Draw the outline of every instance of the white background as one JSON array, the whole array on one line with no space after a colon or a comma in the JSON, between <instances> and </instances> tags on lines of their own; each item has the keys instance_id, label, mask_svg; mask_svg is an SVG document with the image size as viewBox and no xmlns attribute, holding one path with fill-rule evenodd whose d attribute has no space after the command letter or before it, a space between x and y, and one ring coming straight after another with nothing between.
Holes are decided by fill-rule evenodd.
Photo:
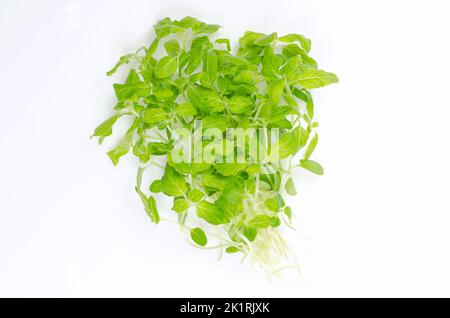
<instances>
[{"instance_id":1,"label":"white background","mask_svg":"<svg viewBox=\"0 0 450 318\"><path fill-rule=\"evenodd\" d=\"M448 138L450 134L450 42L447 35L450 26L448 1L274 0L242 1L22 1L2 0L0 4L0 94L0 296L53 296L254 297L371 296L450 296L450 155ZM296 177L299 195L291 201L297 216L296 225L308 239L290 234L292 247L302 266L304 280L289 272L280 280L270 281L233 255L216 262L216 253L199 251L186 244L175 226L163 223L157 226L150 223L133 189L137 163L130 155L115 169L105 154L114 137L101 148L89 137L95 127L112 112L114 101L112 82L123 80L123 71L108 79L104 74L120 56L149 43L152 38L151 27L157 20L166 16L180 18L187 15L224 26L219 35L236 39L246 30L304 34L314 40L312 53L322 68L340 75L340 83L317 91L315 97L320 130L320 141L315 158L327 169L323 178L300 172ZM171 217L167 201L160 200L160 211Z\"/></svg>"}]
</instances>

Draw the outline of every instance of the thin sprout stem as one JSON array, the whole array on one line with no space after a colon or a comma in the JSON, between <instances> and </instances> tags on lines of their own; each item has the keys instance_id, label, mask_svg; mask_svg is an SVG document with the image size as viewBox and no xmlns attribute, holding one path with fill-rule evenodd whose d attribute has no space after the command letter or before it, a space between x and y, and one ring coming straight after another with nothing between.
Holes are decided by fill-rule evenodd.
<instances>
[{"instance_id":1,"label":"thin sprout stem","mask_svg":"<svg viewBox=\"0 0 450 318\"><path fill-rule=\"evenodd\" d=\"M153 161L149 161L149 163L153 165L162 169L163 170L165 170L165 167L162 165Z\"/></svg>"}]
</instances>

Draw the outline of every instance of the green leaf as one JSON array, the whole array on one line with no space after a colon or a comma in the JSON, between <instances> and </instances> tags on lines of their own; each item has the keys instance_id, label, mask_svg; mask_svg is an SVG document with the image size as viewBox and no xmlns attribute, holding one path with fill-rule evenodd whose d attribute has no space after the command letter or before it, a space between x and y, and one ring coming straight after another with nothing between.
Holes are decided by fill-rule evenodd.
<instances>
[{"instance_id":1,"label":"green leaf","mask_svg":"<svg viewBox=\"0 0 450 318\"><path fill-rule=\"evenodd\" d=\"M184 29L194 28L199 26L204 25L204 23L193 17L187 16L185 17L179 21L175 21L174 23L178 26Z\"/></svg>"},{"instance_id":2,"label":"green leaf","mask_svg":"<svg viewBox=\"0 0 450 318\"><path fill-rule=\"evenodd\" d=\"M245 237L251 242L255 240L257 235L257 230L254 228L247 226L243 226L242 232Z\"/></svg>"},{"instance_id":3,"label":"green leaf","mask_svg":"<svg viewBox=\"0 0 450 318\"><path fill-rule=\"evenodd\" d=\"M297 145L297 150L298 150L304 147L306 144L309 138L309 132L303 128L299 126L297 126L295 130L294 129L293 134L295 137Z\"/></svg>"},{"instance_id":4,"label":"green leaf","mask_svg":"<svg viewBox=\"0 0 450 318\"><path fill-rule=\"evenodd\" d=\"M196 109L203 113L210 114L210 113L219 112L223 111L225 106L223 101L219 95L215 91L197 86L189 88L188 95L189 99Z\"/></svg>"},{"instance_id":5,"label":"green leaf","mask_svg":"<svg viewBox=\"0 0 450 318\"><path fill-rule=\"evenodd\" d=\"M281 225L281 221L279 217L275 216L271 218L271 225L274 229L275 228Z\"/></svg>"},{"instance_id":6,"label":"green leaf","mask_svg":"<svg viewBox=\"0 0 450 318\"><path fill-rule=\"evenodd\" d=\"M277 37L277 33L275 32L261 37L260 37L256 40L255 40L254 44L260 46L266 46L271 44Z\"/></svg>"},{"instance_id":7,"label":"green leaf","mask_svg":"<svg viewBox=\"0 0 450 318\"><path fill-rule=\"evenodd\" d=\"M122 56L117 63L111 70L106 73L109 77L110 76L116 72L119 67L130 62L134 57L134 54L127 54L129 55Z\"/></svg>"},{"instance_id":8,"label":"green leaf","mask_svg":"<svg viewBox=\"0 0 450 318\"><path fill-rule=\"evenodd\" d=\"M315 174L319 175L323 175L324 171L323 172L323 167L318 163L312 160L301 160L300 162L300 166L305 169Z\"/></svg>"},{"instance_id":9,"label":"green leaf","mask_svg":"<svg viewBox=\"0 0 450 318\"><path fill-rule=\"evenodd\" d=\"M289 88L283 95L284 99L286 100L287 104L296 108L297 108L298 104L297 101L292 94Z\"/></svg>"},{"instance_id":10,"label":"green leaf","mask_svg":"<svg viewBox=\"0 0 450 318\"><path fill-rule=\"evenodd\" d=\"M211 24L204 24L200 26L199 27L193 28L194 34L198 35L201 34L211 34L216 32L220 27L219 25Z\"/></svg>"},{"instance_id":11,"label":"green leaf","mask_svg":"<svg viewBox=\"0 0 450 318\"><path fill-rule=\"evenodd\" d=\"M167 41L164 45L164 47L166 51L170 56L174 57L178 55L181 51L180 45L178 41L179 40L174 39L173 40ZM169 76L165 76L163 77L168 77ZM163 78L162 77L158 77L161 78Z\"/></svg>"},{"instance_id":12,"label":"green leaf","mask_svg":"<svg viewBox=\"0 0 450 318\"><path fill-rule=\"evenodd\" d=\"M125 83L127 84L138 83L140 82L140 78L138 73L133 69L130 70Z\"/></svg>"},{"instance_id":13,"label":"green leaf","mask_svg":"<svg viewBox=\"0 0 450 318\"><path fill-rule=\"evenodd\" d=\"M167 114L164 110L156 108L146 108L142 113L142 120L146 123L152 124L160 122L166 119Z\"/></svg>"},{"instance_id":14,"label":"green leaf","mask_svg":"<svg viewBox=\"0 0 450 318\"><path fill-rule=\"evenodd\" d=\"M144 62L145 65L149 64L151 59L152 59L153 54L155 53L159 45L159 40L157 37L150 45L146 53L146 55L143 62Z\"/></svg>"},{"instance_id":15,"label":"green leaf","mask_svg":"<svg viewBox=\"0 0 450 318\"><path fill-rule=\"evenodd\" d=\"M204 96L205 100L204 101L208 106L209 104L208 111L210 113L215 113L222 112L224 109L225 105L221 97L219 96L215 93L209 93L205 95Z\"/></svg>"},{"instance_id":16,"label":"green leaf","mask_svg":"<svg viewBox=\"0 0 450 318\"><path fill-rule=\"evenodd\" d=\"M172 85L166 82L161 82L159 83L155 83L153 86L153 94L159 102L173 102L176 98L178 94L178 90Z\"/></svg>"},{"instance_id":17,"label":"green leaf","mask_svg":"<svg viewBox=\"0 0 450 318\"><path fill-rule=\"evenodd\" d=\"M278 38L279 41L284 42L295 42L295 41L299 42L303 49L307 53L309 53L311 49L311 40L307 38L302 35L298 34L289 34Z\"/></svg>"},{"instance_id":18,"label":"green leaf","mask_svg":"<svg viewBox=\"0 0 450 318\"><path fill-rule=\"evenodd\" d=\"M314 151L317 145L318 141L318 134L315 134L311 140L310 143L307 148L305 152L304 159L309 159L312 154Z\"/></svg>"},{"instance_id":19,"label":"green leaf","mask_svg":"<svg viewBox=\"0 0 450 318\"><path fill-rule=\"evenodd\" d=\"M144 167L140 167L139 166L138 171L136 179L136 186L139 190L141 188L142 184L142 180L143 174L145 170L145 168Z\"/></svg>"},{"instance_id":20,"label":"green leaf","mask_svg":"<svg viewBox=\"0 0 450 318\"><path fill-rule=\"evenodd\" d=\"M113 86L117 97L119 101L129 100L133 100L137 101L139 98L148 96L150 93L150 87L148 83L142 82L131 82L133 83L119 84L114 84Z\"/></svg>"},{"instance_id":21,"label":"green leaf","mask_svg":"<svg viewBox=\"0 0 450 318\"><path fill-rule=\"evenodd\" d=\"M305 88L310 89L322 87L333 83L337 83L339 81L336 75L332 73L326 72L322 70L315 70L311 69L303 72L298 79L298 83Z\"/></svg>"},{"instance_id":22,"label":"green leaf","mask_svg":"<svg viewBox=\"0 0 450 318\"><path fill-rule=\"evenodd\" d=\"M196 163L174 163L171 158L171 152L169 152L167 156L168 161L171 166L179 173L184 174L190 174L194 176L200 173L205 172L211 167L211 164L205 163L206 162Z\"/></svg>"},{"instance_id":23,"label":"green leaf","mask_svg":"<svg viewBox=\"0 0 450 318\"><path fill-rule=\"evenodd\" d=\"M171 145L163 142L152 142L148 143L148 150L151 155L159 156L168 154L172 148L171 149Z\"/></svg>"},{"instance_id":24,"label":"green leaf","mask_svg":"<svg viewBox=\"0 0 450 318\"><path fill-rule=\"evenodd\" d=\"M232 122L230 118L225 116L208 116L206 117L205 117L201 120L202 126L203 131L209 128L216 128L222 131L222 132L226 130L228 128L232 127Z\"/></svg>"},{"instance_id":25,"label":"green leaf","mask_svg":"<svg viewBox=\"0 0 450 318\"><path fill-rule=\"evenodd\" d=\"M278 105L281 96L285 85L285 79L279 79L269 83L267 89L267 95L268 95L271 102Z\"/></svg>"},{"instance_id":26,"label":"green leaf","mask_svg":"<svg viewBox=\"0 0 450 318\"><path fill-rule=\"evenodd\" d=\"M202 60L202 51L194 50L192 50L188 52L188 61L187 74L191 74L198 69Z\"/></svg>"},{"instance_id":27,"label":"green leaf","mask_svg":"<svg viewBox=\"0 0 450 318\"><path fill-rule=\"evenodd\" d=\"M256 187L256 181L254 177L250 177L246 180L245 184L245 188L247 192L248 193L253 195L255 193ZM248 173L248 169L246 169L247 174Z\"/></svg>"},{"instance_id":28,"label":"green leaf","mask_svg":"<svg viewBox=\"0 0 450 318\"><path fill-rule=\"evenodd\" d=\"M234 246L230 246L228 247L227 247L225 251L230 254L240 252L240 249Z\"/></svg>"},{"instance_id":29,"label":"green leaf","mask_svg":"<svg viewBox=\"0 0 450 318\"><path fill-rule=\"evenodd\" d=\"M262 68L261 72L266 78L270 80L274 80L278 78L278 76L279 70L283 62L282 58L279 56L273 53L273 49L270 47L266 47L264 51L264 55L262 59Z\"/></svg>"},{"instance_id":30,"label":"green leaf","mask_svg":"<svg viewBox=\"0 0 450 318\"><path fill-rule=\"evenodd\" d=\"M195 71L197 70L201 63L204 55L206 51L210 48L212 48L212 44L207 36L201 36L203 37L198 37L193 40L191 45L191 49L188 54L189 55L188 60L187 74L191 74Z\"/></svg>"},{"instance_id":31,"label":"green leaf","mask_svg":"<svg viewBox=\"0 0 450 318\"><path fill-rule=\"evenodd\" d=\"M154 27L155 32L158 38L161 39L167 36L172 32L178 32L183 31L183 29L179 27L178 27L172 22L170 18L166 17L158 22Z\"/></svg>"},{"instance_id":32,"label":"green leaf","mask_svg":"<svg viewBox=\"0 0 450 318\"><path fill-rule=\"evenodd\" d=\"M278 171L274 173L264 173L260 174L260 187L265 191L267 191L274 190L278 192L280 190L281 182L281 175L280 171Z\"/></svg>"},{"instance_id":33,"label":"green leaf","mask_svg":"<svg viewBox=\"0 0 450 318\"><path fill-rule=\"evenodd\" d=\"M295 187L295 184L292 178L288 178L288 179L285 186L286 191L289 195L293 196L297 194L297 191Z\"/></svg>"},{"instance_id":34,"label":"green leaf","mask_svg":"<svg viewBox=\"0 0 450 318\"><path fill-rule=\"evenodd\" d=\"M197 204L197 216L203 219L209 223L213 225L225 224L229 222L229 219L227 219L224 213L224 212L219 206L207 201L202 201Z\"/></svg>"},{"instance_id":35,"label":"green leaf","mask_svg":"<svg viewBox=\"0 0 450 318\"><path fill-rule=\"evenodd\" d=\"M186 199L182 198L178 198L174 200L174 204L173 205L172 210L178 212L176 213L181 213L187 210L189 206L188 202Z\"/></svg>"},{"instance_id":36,"label":"green leaf","mask_svg":"<svg viewBox=\"0 0 450 318\"><path fill-rule=\"evenodd\" d=\"M244 185L241 181L241 183L237 185L227 185L219 199L216 202L221 209L224 213L227 219L232 219L236 216L243 212L244 207L242 202L246 196L245 193Z\"/></svg>"},{"instance_id":37,"label":"green leaf","mask_svg":"<svg viewBox=\"0 0 450 318\"><path fill-rule=\"evenodd\" d=\"M302 100L306 103L306 107L308 116L312 119L314 116L314 105L312 97L309 91L305 89L300 90L296 88L294 88L293 93L294 95Z\"/></svg>"},{"instance_id":38,"label":"green leaf","mask_svg":"<svg viewBox=\"0 0 450 318\"><path fill-rule=\"evenodd\" d=\"M102 123L94 130L94 134L90 137L100 137L99 140L99 144L103 144L102 143L105 137L110 136L112 133L112 128L115 123L119 117L119 116L120 115L116 114L106 120Z\"/></svg>"},{"instance_id":39,"label":"green leaf","mask_svg":"<svg viewBox=\"0 0 450 318\"><path fill-rule=\"evenodd\" d=\"M294 87L292 91L293 95L294 95L298 98L305 102L307 102L309 98L308 94L309 92L305 89L301 89L301 90L295 87Z\"/></svg>"},{"instance_id":40,"label":"green leaf","mask_svg":"<svg viewBox=\"0 0 450 318\"><path fill-rule=\"evenodd\" d=\"M247 166L247 164L243 163L215 163L215 168L217 172L224 176L231 176L236 175L243 171L244 171Z\"/></svg>"},{"instance_id":41,"label":"green leaf","mask_svg":"<svg viewBox=\"0 0 450 318\"><path fill-rule=\"evenodd\" d=\"M284 134L272 147L269 155L267 161L272 161L278 158L279 160L284 159L290 156L295 154L298 148L298 141L294 132Z\"/></svg>"},{"instance_id":42,"label":"green leaf","mask_svg":"<svg viewBox=\"0 0 450 318\"><path fill-rule=\"evenodd\" d=\"M188 199L193 202L198 202L202 199L204 195L203 192L197 189L194 189L190 191L188 195Z\"/></svg>"},{"instance_id":43,"label":"green leaf","mask_svg":"<svg viewBox=\"0 0 450 318\"><path fill-rule=\"evenodd\" d=\"M261 215L263 214L259 215L258 215L253 218L248 222L248 226L249 226L255 229L263 229L269 227L271 224L271 217L267 215Z\"/></svg>"},{"instance_id":44,"label":"green leaf","mask_svg":"<svg viewBox=\"0 0 450 318\"><path fill-rule=\"evenodd\" d=\"M235 95L229 100L228 106L232 114L249 114L253 112L254 108L254 102L251 98L243 96Z\"/></svg>"},{"instance_id":45,"label":"green leaf","mask_svg":"<svg viewBox=\"0 0 450 318\"><path fill-rule=\"evenodd\" d=\"M150 154L148 150L147 144L144 138L142 138L142 137L138 139L133 147L133 154L137 156L142 163L147 163L150 157Z\"/></svg>"},{"instance_id":46,"label":"green leaf","mask_svg":"<svg viewBox=\"0 0 450 318\"><path fill-rule=\"evenodd\" d=\"M118 144L115 148L107 152L107 154L115 166L119 163L119 158L127 154L130 148L130 144L126 141L122 141L122 142Z\"/></svg>"},{"instance_id":47,"label":"green leaf","mask_svg":"<svg viewBox=\"0 0 450 318\"><path fill-rule=\"evenodd\" d=\"M248 31L239 39L239 44L241 48L245 48L248 46L254 45L256 40L265 36L263 35L265 34Z\"/></svg>"},{"instance_id":48,"label":"green leaf","mask_svg":"<svg viewBox=\"0 0 450 318\"><path fill-rule=\"evenodd\" d=\"M136 185L135 189L139 196L144 206L146 212L149 217L150 217L151 221L157 224L160 220L159 214L157 210L156 203L155 199L151 196L147 198L147 197Z\"/></svg>"},{"instance_id":49,"label":"green leaf","mask_svg":"<svg viewBox=\"0 0 450 318\"><path fill-rule=\"evenodd\" d=\"M305 69L317 69L317 63L315 60L308 56L308 54L301 48L296 44L290 44L284 47L282 52L285 57L290 58L299 55L302 59L302 67Z\"/></svg>"},{"instance_id":50,"label":"green leaf","mask_svg":"<svg viewBox=\"0 0 450 318\"><path fill-rule=\"evenodd\" d=\"M230 40L228 39L218 39L214 41L216 42L215 43L221 44L225 44L227 49L227 51L231 51L231 49Z\"/></svg>"},{"instance_id":51,"label":"green leaf","mask_svg":"<svg viewBox=\"0 0 450 318\"><path fill-rule=\"evenodd\" d=\"M154 217L155 223L158 223L160 219L158 211L157 212L156 202L153 196L150 196L148 199L148 208L147 213L150 215L148 216L153 215Z\"/></svg>"},{"instance_id":52,"label":"green leaf","mask_svg":"<svg viewBox=\"0 0 450 318\"><path fill-rule=\"evenodd\" d=\"M165 56L160 59L157 63L154 70L155 74L156 77L162 79L170 77L176 72L177 68L177 60L174 58L170 56Z\"/></svg>"},{"instance_id":53,"label":"green leaf","mask_svg":"<svg viewBox=\"0 0 450 318\"><path fill-rule=\"evenodd\" d=\"M271 198L264 201L265 206L271 211L276 212L277 212L281 209L280 208L277 198Z\"/></svg>"},{"instance_id":54,"label":"green leaf","mask_svg":"<svg viewBox=\"0 0 450 318\"><path fill-rule=\"evenodd\" d=\"M188 117L189 116L195 116L197 113L196 108L190 102L186 102L178 105L175 111L177 115Z\"/></svg>"},{"instance_id":55,"label":"green leaf","mask_svg":"<svg viewBox=\"0 0 450 318\"><path fill-rule=\"evenodd\" d=\"M184 177L175 170L175 169L168 165L166 165L165 172L162 178L163 186L163 192L167 195L176 197L185 195L188 189L188 186L186 182Z\"/></svg>"},{"instance_id":56,"label":"green leaf","mask_svg":"<svg viewBox=\"0 0 450 318\"><path fill-rule=\"evenodd\" d=\"M300 78L301 74L300 72L302 64L302 60L300 56L295 56L291 58L290 58L282 68L281 70L283 74L285 74L289 82L294 82L298 80Z\"/></svg>"},{"instance_id":57,"label":"green leaf","mask_svg":"<svg viewBox=\"0 0 450 318\"><path fill-rule=\"evenodd\" d=\"M289 220L292 218L292 209L290 207L286 207L283 209L283 213L287 216Z\"/></svg>"},{"instance_id":58,"label":"green leaf","mask_svg":"<svg viewBox=\"0 0 450 318\"><path fill-rule=\"evenodd\" d=\"M216 54L213 51L209 51L206 56L206 72L207 72L211 83L214 83L217 77L218 65L218 58Z\"/></svg>"},{"instance_id":59,"label":"green leaf","mask_svg":"<svg viewBox=\"0 0 450 318\"><path fill-rule=\"evenodd\" d=\"M228 184L232 184L231 179L230 177L225 177L217 175L204 175L202 179L202 185L206 188L210 190L217 191L223 191Z\"/></svg>"},{"instance_id":60,"label":"green leaf","mask_svg":"<svg viewBox=\"0 0 450 318\"><path fill-rule=\"evenodd\" d=\"M194 242L200 246L205 246L207 243L207 239L206 235L202 229L198 227L193 229L190 232L191 237Z\"/></svg>"},{"instance_id":61,"label":"green leaf","mask_svg":"<svg viewBox=\"0 0 450 318\"><path fill-rule=\"evenodd\" d=\"M162 192L164 186L164 182L163 184L162 180L154 180L151 184L149 188L153 193L157 193Z\"/></svg>"},{"instance_id":62,"label":"green leaf","mask_svg":"<svg viewBox=\"0 0 450 318\"><path fill-rule=\"evenodd\" d=\"M245 48L248 46L255 45L255 41L260 38L264 36L264 34L262 33L250 32L252 31L248 31L244 33L244 34L239 40L239 45L241 48Z\"/></svg>"},{"instance_id":63,"label":"green leaf","mask_svg":"<svg viewBox=\"0 0 450 318\"><path fill-rule=\"evenodd\" d=\"M243 70L234 78L234 82L237 83L241 83L251 85L253 85L255 80L255 74L253 71L249 70Z\"/></svg>"}]
</instances>

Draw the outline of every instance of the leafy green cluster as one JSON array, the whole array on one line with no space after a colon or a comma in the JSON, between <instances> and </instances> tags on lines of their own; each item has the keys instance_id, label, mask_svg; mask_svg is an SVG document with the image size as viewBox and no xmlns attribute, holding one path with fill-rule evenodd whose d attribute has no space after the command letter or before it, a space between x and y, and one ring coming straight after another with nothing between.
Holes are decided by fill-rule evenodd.
<instances>
[{"instance_id":1,"label":"leafy green cluster","mask_svg":"<svg viewBox=\"0 0 450 318\"><path fill-rule=\"evenodd\" d=\"M113 126L121 116L131 116L132 123L119 144L107 154L116 166L120 157L131 151L140 161L136 189L151 220L157 224L160 220L155 198L142 188L143 172L149 165L156 165L163 169L162 177L151 182L149 192L162 193L173 198L173 210L183 231L188 232L191 240L199 247L210 247L208 240L215 239L220 243L216 246L229 253L242 252L268 268L285 254L285 243L279 233L281 223L289 226L293 211L283 201L284 193L295 196L296 190L291 174L296 166L320 175L324 173L321 165L310 158L318 142L318 136L314 129L319 125L313 120L314 104L309 90L338 82L337 76L319 69L315 60L310 57L311 41L298 33L279 37L277 33L267 34L247 32L240 38L237 54L232 53L229 39L213 39L212 35L219 29L218 25L204 23L192 17L186 17L178 21L167 18L159 21L154 27L156 38L150 45L120 58L116 66L106 74L111 75L122 65L127 64L131 66L125 83L113 85L118 100L114 114L95 129L94 136L99 137L99 143L112 134ZM269 144L257 135L259 146L269 148L268 156L257 163L225 163L219 160L212 163L175 163L170 156L175 142L174 130L182 126L193 132L195 120L201 121L203 129L214 126L224 132L226 128L278 128L281 134L279 140ZM277 161L271 160L271 152L280 154ZM166 159L162 165L155 161L159 157ZM296 164L293 159L296 154L300 154Z\"/></svg>"}]
</instances>

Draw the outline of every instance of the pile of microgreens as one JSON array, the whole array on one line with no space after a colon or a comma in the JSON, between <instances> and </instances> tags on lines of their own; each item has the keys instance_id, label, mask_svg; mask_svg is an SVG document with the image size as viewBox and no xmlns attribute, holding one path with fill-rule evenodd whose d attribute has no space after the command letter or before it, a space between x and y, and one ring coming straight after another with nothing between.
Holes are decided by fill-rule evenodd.
<instances>
[{"instance_id":1,"label":"pile of microgreens","mask_svg":"<svg viewBox=\"0 0 450 318\"><path fill-rule=\"evenodd\" d=\"M293 195L297 194L291 174L294 168L300 167L318 175L324 174L321 165L310 158L318 142L313 101L309 90L338 82L336 75L318 69L316 61L309 56L311 41L300 34L290 34L279 37L277 33L267 34L247 32L240 38L237 54L232 53L229 40L222 38L213 40L212 35L219 29L219 25L207 24L191 17L186 17L178 21L164 18L153 27L157 37L151 44L121 58L115 67L106 74L111 75L123 64L131 65L125 84L113 84L118 102L114 108L115 113L95 129L94 136L98 137L99 143L112 134L112 127L121 116L132 117L132 123L117 146L107 154L116 166L120 158L131 151L140 161L135 188L151 221L157 223L161 220L154 196L146 193L162 193L173 198L173 209L184 236L192 245L202 248L219 248L221 252L239 253L255 262L270 273L278 271L281 262L288 257L287 243L280 234L280 226L291 226L292 211L283 200L283 194ZM174 162L171 152L177 139L175 132L180 127L193 131L197 120L204 127L218 128L225 134L226 128L278 128L279 140L269 142L259 134L254 137L260 147L267 148L269 157L259 158L259 162L229 163L221 160L224 153L218 153L216 162ZM148 190L142 187L143 174L146 168L153 165L163 169L162 178L152 180ZM271 153L277 151L278 160L270 160ZM213 141L203 140L204 145ZM210 240L217 242L211 247Z\"/></svg>"}]
</instances>

